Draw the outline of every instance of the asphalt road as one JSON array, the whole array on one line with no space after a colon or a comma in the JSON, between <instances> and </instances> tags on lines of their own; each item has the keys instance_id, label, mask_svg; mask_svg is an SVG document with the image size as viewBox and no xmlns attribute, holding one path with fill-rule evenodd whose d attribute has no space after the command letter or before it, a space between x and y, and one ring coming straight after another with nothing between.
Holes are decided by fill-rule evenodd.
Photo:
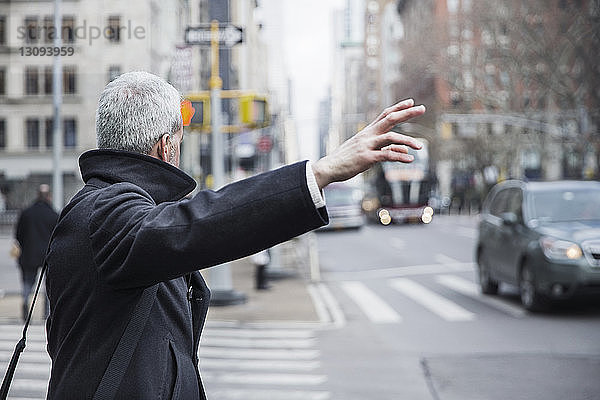
<instances>
[{"instance_id":1,"label":"asphalt road","mask_svg":"<svg viewBox=\"0 0 600 400\"><path fill-rule=\"evenodd\" d=\"M484 296L479 293L473 255L476 238L477 217L455 216L439 216L429 225L367 226L361 230L318 233L319 258L323 280L339 307L338 326L320 332L321 362L328 375L328 388L336 399L492 400L501 399L600 399L600 299L590 297L543 314L531 314L523 311L519 304L516 288L502 285L499 296Z\"/></svg>"}]
</instances>

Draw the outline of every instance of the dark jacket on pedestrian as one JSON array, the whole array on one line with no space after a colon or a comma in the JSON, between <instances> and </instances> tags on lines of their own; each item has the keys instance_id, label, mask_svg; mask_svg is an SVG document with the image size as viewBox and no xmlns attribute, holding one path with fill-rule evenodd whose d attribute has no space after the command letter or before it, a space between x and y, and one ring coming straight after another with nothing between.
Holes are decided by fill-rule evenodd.
<instances>
[{"instance_id":1,"label":"dark jacket on pedestrian","mask_svg":"<svg viewBox=\"0 0 600 400\"><path fill-rule=\"evenodd\" d=\"M85 185L63 210L50 247L47 284L52 312L47 322L48 350L52 360L48 399L90 399L94 393L143 290L152 285L160 285L149 317L118 391L117 399L206 399L198 369L198 344L207 311L210 292L198 270L252 254L327 223L326 209L316 209L309 193L305 177L306 163L298 163L229 185L218 191L201 191L194 198L180 200L195 188L195 182L179 169L158 159L135 153L107 150L94 150L81 155L80 166ZM191 289L193 301L187 295Z\"/></svg>"},{"instance_id":2,"label":"dark jacket on pedestrian","mask_svg":"<svg viewBox=\"0 0 600 400\"><path fill-rule=\"evenodd\" d=\"M42 265L52 231L57 221L58 215L54 210L49 202L39 199L24 210L19 217L17 224L15 236L21 248L21 252L18 261L23 273L23 279L27 281L34 281L36 275L38 270Z\"/></svg>"}]
</instances>

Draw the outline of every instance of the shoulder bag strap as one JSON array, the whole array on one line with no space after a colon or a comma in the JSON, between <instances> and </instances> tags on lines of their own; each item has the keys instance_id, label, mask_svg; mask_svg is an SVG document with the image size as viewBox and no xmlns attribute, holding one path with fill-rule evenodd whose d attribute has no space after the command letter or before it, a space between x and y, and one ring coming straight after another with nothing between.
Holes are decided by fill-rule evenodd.
<instances>
[{"instance_id":1,"label":"shoulder bag strap","mask_svg":"<svg viewBox=\"0 0 600 400\"><path fill-rule=\"evenodd\" d=\"M26 335L31 319L33 311L39 292L41 284L47 268L47 263L44 259L44 264L39 277L38 280L34 296L32 303L29 309L28 315L23 328L22 337L15 347L15 348L5 375L0 390L0 400L6 400L8 393L17 365L20 356L26 346Z\"/></svg>"},{"instance_id":2,"label":"shoulder bag strap","mask_svg":"<svg viewBox=\"0 0 600 400\"><path fill-rule=\"evenodd\" d=\"M113 354L106 370L94 395L93 400L110 400L114 399L123 378L131 360L149 316L150 312L155 300L159 283L145 289L135 308L132 316Z\"/></svg>"}]
</instances>

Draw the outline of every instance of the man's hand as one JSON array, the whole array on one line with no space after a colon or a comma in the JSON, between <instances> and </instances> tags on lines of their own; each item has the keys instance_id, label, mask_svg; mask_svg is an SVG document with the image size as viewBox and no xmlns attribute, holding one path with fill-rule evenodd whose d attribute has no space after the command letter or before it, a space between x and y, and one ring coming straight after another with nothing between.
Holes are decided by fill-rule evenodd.
<instances>
[{"instance_id":1,"label":"man's hand","mask_svg":"<svg viewBox=\"0 0 600 400\"><path fill-rule=\"evenodd\" d=\"M426 108L422 105L415 107L413 99L406 99L386 109L370 124L345 142L333 152L312 164L313 171L318 185L320 189L333 182L347 180L366 170L378 162L385 161L397 161L407 163L413 162L414 157L408 154L406 146L419 150L423 145L412 137L389 131L397 124L423 114Z\"/></svg>"}]
</instances>

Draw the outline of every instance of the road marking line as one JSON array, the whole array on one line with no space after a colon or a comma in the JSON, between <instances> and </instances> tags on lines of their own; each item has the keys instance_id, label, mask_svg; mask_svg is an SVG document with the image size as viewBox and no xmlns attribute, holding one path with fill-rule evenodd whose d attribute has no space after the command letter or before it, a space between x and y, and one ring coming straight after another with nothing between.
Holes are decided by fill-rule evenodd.
<instances>
[{"instance_id":1,"label":"road marking line","mask_svg":"<svg viewBox=\"0 0 600 400\"><path fill-rule=\"evenodd\" d=\"M304 339L281 339L269 338L265 339L249 338L221 338L213 336L202 338L202 346L222 347L257 348L263 348L268 349L277 348L300 349L313 348L316 344L316 339L312 338Z\"/></svg>"},{"instance_id":2,"label":"road marking line","mask_svg":"<svg viewBox=\"0 0 600 400\"><path fill-rule=\"evenodd\" d=\"M461 263L457 260L444 254L439 253L434 256L435 261L439 263L445 265L452 265L459 264Z\"/></svg>"},{"instance_id":3,"label":"road marking line","mask_svg":"<svg viewBox=\"0 0 600 400\"><path fill-rule=\"evenodd\" d=\"M24 363L19 363L16 371L17 377L19 374L28 375L40 375L49 378L50 374L51 366L50 362L46 363L30 363L22 362ZM0 362L0 371L6 371L9 364L10 363Z\"/></svg>"},{"instance_id":4,"label":"road marking line","mask_svg":"<svg viewBox=\"0 0 600 400\"><path fill-rule=\"evenodd\" d=\"M310 284L307 286L307 290L313 301L318 318L321 323L328 323L332 322L332 318L331 318L324 301L318 290L317 286L314 284Z\"/></svg>"},{"instance_id":5,"label":"road marking line","mask_svg":"<svg viewBox=\"0 0 600 400\"><path fill-rule=\"evenodd\" d=\"M399 278L390 280L389 284L394 288L413 300L427 308L447 321L457 322L462 321L470 321L475 319L475 315L469 311L439 295L417 283L405 278Z\"/></svg>"},{"instance_id":6,"label":"road marking line","mask_svg":"<svg viewBox=\"0 0 600 400\"><path fill-rule=\"evenodd\" d=\"M43 380L27 379L17 379L15 378L11 385L11 389L10 393L18 394L18 392L27 392L25 393L36 392L43 393L44 397L45 397L48 386L48 381Z\"/></svg>"},{"instance_id":7,"label":"road marking line","mask_svg":"<svg viewBox=\"0 0 600 400\"><path fill-rule=\"evenodd\" d=\"M481 293L479 285L460 277L452 275L443 275L435 277L437 282L451 289L464 295L475 299L487 305L497 309L510 315L517 318L522 318L526 316L526 312L521 308L505 302L497 298L487 296Z\"/></svg>"},{"instance_id":8,"label":"road marking line","mask_svg":"<svg viewBox=\"0 0 600 400\"><path fill-rule=\"evenodd\" d=\"M289 390L263 390L241 389L219 389L211 391L212 397L225 400L262 400L266 399L273 400L327 400L331 398L331 393L324 391L311 391Z\"/></svg>"},{"instance_id":9,"label":"road marking line","mask_svg":"<svg viewBox=\"0 0 600 400\"><path fill-rule=\"evenodd\" d=\"M320 367L320 361L306 361L284 360L239 360L221 359L205 358L200 361L199 366L202 371L207 370L274 370L279 371L283 370L294 371L311 371Z\"/></svg>"},{"instance_id":10,"label":"road marking line","mask_svg":"<svg viewBox=\"0 0 600 400\"><path fill-rule=\"evenodd\" d=\"M50 359L49 355L45 352L26 352L22 353L19 360L24 362L37 363L49 363ZM9 362L12 357L13 351L0 351L0 362Z\"/></svg>"},{"instance_id":11,"label":"road marking line","mask_svg":"<svg viewBox=\"0 0 600 400\"><path fill-rule=\"evenodd\" d=\"M345 317L337 301L331 293L328 287L322 283L318 283L317 286L322 299L328 310L330 315L331 315L332 323L335 328L340 328L344 326L346 322Z\"/></svg>"},{"instance_id":12,"label":"road marking line","mask_svg":"<svg viewBox=\"0 0 600 400\"><path fill-rule=\"evenodd\" d=\"M209 357L212 358L224 359L253 360L272 360L276 359L285 360L312 360L318 358L320 354L318 350L307 350L268 349L246 349L232 348L210 347L200 345L199 355L201 359Z\"/></svg>"},{"instance_id":13,"label":"road marking line","mask_svg":"<svg viewBox=\"0 0 600 400\"><path fill-rule=\"evenodd\" d=\"M402 319L399 314L377 295L365 286L363 283L355 281L350 281L348 282L341 282L341 287L348 295L361 309L372 322L379 323L396 323L401 321Z\"/></svg>"},{"instance_id":14,"label":"road marking line","mask_svg":"<svg viewBox=\"0 0 600 400\"><path fill-rule=\"evenodd\" d=\"M203 330L203 339L209 337L216 336L214 337L247 338L288 338L307 339L315 336L313 331L309 330L285 329L228 329L211 328Z\"/></svg>"},{"instance_id":15,"label":"road marking line","mask_svg":"<svg viewBox=\"0 0 600 400\"><path fill-rule=\"evenodd\" d=\"M465 263L447 264L442 265L438 263L434 264L415 265L411 266L373 269L367 269L360 271L334 272L323 273L322 275L325 279L332 280L361 280L368 279L391 278L410 276L425 275L444 273L448 272L449 267L454 271L463 271L465 272L474 270L476 265L472 262Z\"/></svg>"},{"instance_id":16,"label":"road marking line","mask_svg":"<svg viewBox=\"0 0 600 400\"><path fill-rule=\"evenodd\" d=\"M26 349L32 351L39 351L46 352L46 342L34 341L35 340L30 341L29 338L26 343ZM17 341L14 341L6 339L0 339L0 351L13 351L16 345Z\"/></svg>"},{"instance_id":17,"label":"road marking line","mask_svg":"<svg viewBox=\"0 0 600 400\"><path fill-rule=\"evenodd\" d=\"M324 375L300 374L263 373L252 373L232 372L217 373L211 372L203 373L203 381L207 382L207 385L211 383L230 384L259 385L283 385L310 386L319 385L327 381L327 377Z\"/></svg>"}]
</instances>

